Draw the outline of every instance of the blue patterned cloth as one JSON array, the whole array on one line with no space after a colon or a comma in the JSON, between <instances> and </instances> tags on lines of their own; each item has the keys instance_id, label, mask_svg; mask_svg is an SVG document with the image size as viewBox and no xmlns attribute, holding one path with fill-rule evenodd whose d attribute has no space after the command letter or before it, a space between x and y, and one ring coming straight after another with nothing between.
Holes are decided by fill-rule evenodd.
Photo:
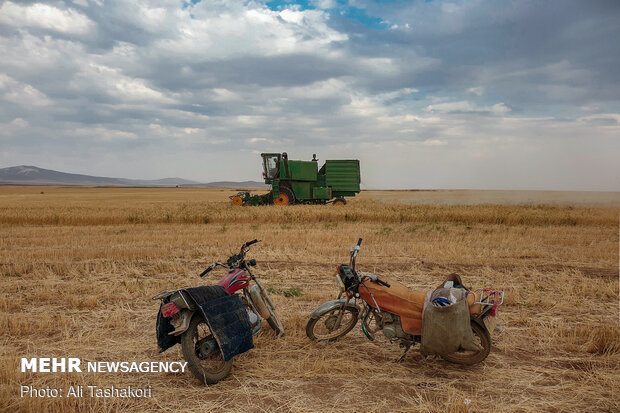
<instances>
[{"instance_id":1,"label":"blue patterned cloth","mask_svg":"<svg viewBox=\"0 0 620 413\"><path fill-rule=\"evenodd\" d=\"M251 327L247 311L237 294L230 295L210 300L199 305L202 312L221 349L225 362L231 359L236 355L248 351L254 347L252 338Z\"/></svg>"}]
</instances>

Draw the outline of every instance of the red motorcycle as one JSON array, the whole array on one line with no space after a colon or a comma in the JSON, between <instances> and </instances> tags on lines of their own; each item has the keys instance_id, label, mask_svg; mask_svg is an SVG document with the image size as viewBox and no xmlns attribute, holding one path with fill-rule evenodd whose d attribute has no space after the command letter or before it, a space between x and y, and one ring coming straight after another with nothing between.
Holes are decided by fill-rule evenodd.
<instances>
[{"instance_id":1,"label":"red motorcycle","mask_svg":"<svg viewBox=\"0 0 620 413\"><path fill-rule=\"evenodd\" d=\"M284 328L276 312L275 307L268 294L250 269L256 265L256 259L245 260L250 246L260 241L254 240L243 243L238 254L230 256L225 263L217 262L212 264L199 275L203 277L220 265L229 271L218 283L217 286L164 291L152 298L162 300L158 320L158 341L162 351L180 342L185 360L188 362L188 367L194 376L206 384L214 384L228 376L232 367L232 360L225 360L220 346L221 341L199 308L199 302L233 294L237 294L247 312L247 318L251 327L251 334L255 336L262 328L262 320L265 319L278 336L284 334ZM160 332L160 320L162 316L170 326L164 333Z\"/></svg>"},{"instance_id":2,"label":"red motorcycle","mask_svg":"<svg viewBox=\"0 0 620 413\"><path fill-rule=\"evenodd\" d=\"M370 341L375 340L376 333L380 331L391 342L397 341L406 350L399 360L402 361L407 352L415 343L422 342L422 324L425 301L432 295L425 291L412 291L398 281L386 278L379 279L375 274L363 274L355 269L355 262L362 241L361 237L356 247L351 249L349 265L338 265L336 275L340 290L338 299L326 302L314 310L307 324L306 333L310 339L320 341L330 341L338 339L352 330L360 319L362 331ZM503 301L503 291L488 289L470 291L461 284L459 276L447 280L448 291L452 286L460 289L466 303L465 314L469 308L469 318L465 315L465 322L470 321L475 350L461 350L447 354L440 354L445 360L459 364L472 365L483 361L488 355L491 349L491 339L486 321L489 316L494 317L498 307Z\"/></svg>"}]
</instances>

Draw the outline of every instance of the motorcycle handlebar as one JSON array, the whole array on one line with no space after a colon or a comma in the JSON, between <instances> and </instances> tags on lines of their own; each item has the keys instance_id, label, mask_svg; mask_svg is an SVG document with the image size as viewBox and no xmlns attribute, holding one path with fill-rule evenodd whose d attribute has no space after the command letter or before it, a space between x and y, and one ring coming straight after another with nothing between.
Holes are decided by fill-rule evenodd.
<instances>
[{"instance_id":1,"label":"motorcycle handlebar","mask_svg":"<svg viewBox=\"0 0 620 413\"><path fill-rule=\"evenodd\" d=\"M261 241L257 239L253 239L255 240L244 242L242 245L241 252L228 258L227 263L228 267L232 265L234 261L240 260L244 258L245 254L245 248L250 246ZM225 266L223 263L217 262L212 264L208 267L198 276L203 277L211 271L217 266L220 265Z\"/></svg>"},{"instance_id":2,"label":"motorcycle handlebar","mask_svg":"<svg viewBox=\"0 0 620 413\"><path fill-rule=\"evenodd\" d=\"M259 242L260 242L260 240L254 239L254 240L246 242L244 244L246 247L256 243Z\"/></svg>"},{"instance_id":3,"label":"motorcycle handlebar","mask_svg":"<svg viewBox=\"0 0 620 413\"><path fill-rule=\"evenodd\" d=\"M389 283L386 282L379 279L376 279L376 281L377 283L386 287L389 288L391 287Z\"/></svg>"},{"instance_id":4,"label":"motorcycle handlebar","mask_svg":"<svg viewBox=\"0 0 620 413\"><path fill-rule=\"evenodd\" d=\"M388 288L390 288L391 287L389 283L386 282L379 279L377 275L373 274L368 274L370 275L366 275L367 278L376 283L384 286Z\"/></svg>"},{"instance_id":5,"label":"motorcycle handlebar","mask_svg":"<svg viewBox=\"0 0 620 413\"><path fill-rule=\"evenodd\" d=\"M201 277L203 277L215 268L218 264L219 263L214 263L207 267L203 272L198 275Z\"/></svg>"}]
</instances>

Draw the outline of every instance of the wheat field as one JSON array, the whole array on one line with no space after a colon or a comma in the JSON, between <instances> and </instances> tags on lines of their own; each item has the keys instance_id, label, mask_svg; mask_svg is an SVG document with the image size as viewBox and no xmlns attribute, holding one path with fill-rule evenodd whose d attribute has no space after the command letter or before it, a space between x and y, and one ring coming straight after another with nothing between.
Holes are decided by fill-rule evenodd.
<instances>
[{"instance_id":1,"label":"wheat field","mask_svg":"<svg viewBox=\"0 0 620 413\"><path fill-rule=\"evenodd\" d=\"M345 206L231 207L227 197L235 190L168 188L76 188L0 186L0 332L0 410L5 411L97 411L185 411L294 412L335 411L407 412L522 411L620 411L617 389L620 381L619 272L619 204L564 205L426 204L398 201L407 194L365 192ZM348 261L348 249L361 237L365 239L358 260L358 269L395 278L414 289L432 289L449 273L458 272L469 287L494 287L506 291L506 299L498 314L503 331L493 334L493 348L485 363L464 368L433 357L425 358L414 348L401 363L396 363L402 351L396 344L368 342L358 328L336 343L311 343L303 329L313 308L337 295L334 278L335 265ZM216 283L224 272L213 273L201 280L197 275L211 262L221 260L237 251L242 241L260 238L248 256L258 261L255 274L269 288L286 330L286 337L274 339L267 326L254 339L256 348L235 358L232 375L215 386L203 386L188 374L20 373L20 357L76 357L90 361L182 361L179 345L161 354L157 351L154 325L159 303L150 298L161 290ZM152 387L153 398L20 398L20 385L67 388L70 384Z\"/></svg>"}]
</instances>

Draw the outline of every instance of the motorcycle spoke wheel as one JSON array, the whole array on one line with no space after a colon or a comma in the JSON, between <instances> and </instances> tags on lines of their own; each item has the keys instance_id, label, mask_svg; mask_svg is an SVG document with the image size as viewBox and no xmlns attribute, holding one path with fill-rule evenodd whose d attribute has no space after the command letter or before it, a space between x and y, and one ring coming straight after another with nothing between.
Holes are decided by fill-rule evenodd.
<instances>
[{"instance_id":1,"label":"motorcycle spoke wheel","mask_svg":"<svg viewBox=\"0 0 620 413\"><path fill-rule=\"evenodd\" d=\"M474 365L480 363L489 355L491 348L491 338L487 329L472 321L471 325L475 340L482 348L482 350L476 351L464 350L441 356L444 360L457 364L466 365Z\"/></svg>"},{"instance_id":2,"label":"motorcycle spoke wheel","mask_svg":"<svg viewBox=\"0 0 620 413\"><path fill-rule=\"evenodd\" d=\"M258 285L254 285L249 289L249 293L250 299L255 309L259 314L262 318L266 319L270 318L271 314L268 309L263 296L261 289Z\"/></svg>"},{"instance_id":3,"label":"motorcycle spoke wheel","mask_svg":"<svg viewBox=\"0 0 620 413\"><path fill-rule=\"evenodd\" d=\"M349 307L345 307L344 309L337 308L323 314L319 317L315 319L311 318L308 323L306 329L306 334L310 339L320 341L330 341L335 340L347 334L356 325L358 318L358 312ZM342 315L338 324L338 317L342 311Z\"/></svg>"},{"instance_id":4,"label":"motorcycle spoke wheel","mask_svg":"<svg viewBox=\"0 0 620 413\"><path fill-rule=\"evenodd\" d=\"M275 307L271 299L265 290L261 288L261 295L264 301L264 303L269 313L269 318L266 319L269 325L275 332L277 336L284 336L284 328L282 323L279 317L276 312Z\"/></svg>"},{"instance_id":5,"label":"motorcycle spoke wheel","mask_svg":"<svg viewBox=\"0 0 620 413\"><path fill-rule=\"evenodd\" d=\"M383 341L389 341L381 334L376 334L382 330L382 324L377 320L378 315L373 309L365 318L363 321L364 332L369 340L382 342Z\"/></svg>"},{"instance_id":6,"label":"motorcycle spoke wheel","mask_svg":"<svg viewBox=\"0 0 620 413\"><path fill-rule=\"evenodd\" d=\"M199 380L205 384L214 384L227 377L231 370L232 366L232 361L225 361L218 345L205 320L201 317L195 316L192 320L188 329L181 337L182 351L185 359L188 363L188 368L193 375Z\"/></svg>"}]
</instances>

